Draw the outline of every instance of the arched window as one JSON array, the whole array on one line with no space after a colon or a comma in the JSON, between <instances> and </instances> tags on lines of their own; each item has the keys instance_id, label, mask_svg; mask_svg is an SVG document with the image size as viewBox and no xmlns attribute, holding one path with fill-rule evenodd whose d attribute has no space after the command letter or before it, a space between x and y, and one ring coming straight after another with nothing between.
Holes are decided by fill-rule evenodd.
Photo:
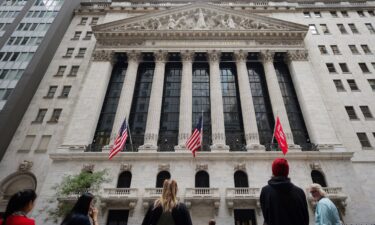
<instances>
[{"instance_id":1,"label":"arched window","mask_svg":"<svg viewBox=\"0 0 375 225\"><path fill-rule=\"evenodd\" d=\"M207 187L208 189L209 185L209 174L205 171L199 171L196 173L195 180L195 187L197 188L202 187L206 188Z\"/></svg>"},{"instance_id":2,"label":"arched window","mask_svg":"<svg viewBox=\"0 0 375 225\"><path fill-rule=\"evenodd\" d=\"M15 173L10 175L3 180L0 184L0 198L8 199L15 193L21 190L26 189L31 189L36 190L37 184L37 180L34 174L30 173L25 173L19 174Z\"/></svg>"},{"instance_id":3,"label":"arched window","mask_svg":"<svg viewBox=\"0 0 375 225\"><path fill-rule=\"evenodd\" d=\"M320 171L316 170L312 170L311 175L311 176L313 183L317 183L319 184L323 187L327 187L326 181L324 176Z\"/></svg>"},{"instance_id":4,"label":"arched window","mask_svg":"<svg viewBox=\"0 0 375 225\"><path fill-rule=\"evenodd\" d=\"M171 177L171 176L169 172L167 171L162 171L158 173L157 178L156 184L156 188L162 188L163 186L163 184L164 180L172 178Z\"/></svg>"},{"instance_id":5,"label":"arched window","mask_svg":"<svg viewBox=\"0 0 375 225\"><path fill-rule=\"evenodd\" d=\"M120 174L118 179L117 188L130 188L132 175L131 172L127 171L125 171Z\"/></svg>"},{"instance_id":6,"label":"arched window","mask_svg":"<svg viewBox=\"0 0 375 225\"><path fill-rule=\"evenodd\" d=\"M249 187L247 174L245 172L241 171L236 171L234 174L234 179L235 187Z\"/></svg>"}]
</instances>

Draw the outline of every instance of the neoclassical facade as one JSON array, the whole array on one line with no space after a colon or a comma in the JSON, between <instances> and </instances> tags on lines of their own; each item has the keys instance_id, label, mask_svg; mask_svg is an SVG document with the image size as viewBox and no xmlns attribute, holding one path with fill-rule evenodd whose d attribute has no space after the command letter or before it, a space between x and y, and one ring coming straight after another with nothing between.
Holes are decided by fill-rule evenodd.
<instances>
[{"instance_id":1,"label":"neoclassical facade","mask_svg":"<svg viewBox=\"0 0 375 225\"><path fill-rule=\"evenodd\" d=\"M343 221L350 224L374 223L372 216L375 206L370 199L375 196L370 187L374 185L372 169L374 165L375 126L372 116L375 79L375 62L370 51L375 4L371 1L362 3L338 2L251 2L221 3L209 2L197 3L175 2L139 3L115 1L111 2L83 2L78 9L0 165L1 213L10 194L23 187L35 188L40 196L32 215L42 224L47 215L43 210L54 195L53 186L65 176L87 171L108 169L111 181L104 183L99 192L100 224L122 223L129 224L140 224L147 209L160 194L161 183L166 178L176 179L179 185L179 199L188 206L194 224L207 224L212 217L220 224L263 224L259 200L260 191L271 175L271 161L283 155L271 141L276 116L280 118L289 146L290 177L293 183L305 189L313 182L321 183L338 208ZM194 159L185 143L201 115L203 115L203 146ZM108 161L109 151L125 117L129 124L130 136L123 151ZM314 217L314 204L307 190L311 225ZM351 55L353 46L360 46L365 54ZM348 26L353 34L342 34L342 27ZM73 196L58 196L58 201L68 201ZM355 39L355 30L361 30ZM329 45L333 51L326 51Z\"/></svg>"}]
</instances>

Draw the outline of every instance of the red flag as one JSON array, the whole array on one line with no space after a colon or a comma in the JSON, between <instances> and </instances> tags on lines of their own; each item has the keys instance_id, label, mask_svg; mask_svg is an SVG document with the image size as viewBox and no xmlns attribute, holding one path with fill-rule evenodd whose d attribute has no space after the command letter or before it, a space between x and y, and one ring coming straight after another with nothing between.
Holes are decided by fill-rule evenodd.
<instances>
[{"instance_id":1,"label":"red flag","mask_svg":"<svg viewBox=\"0 0 375 225\"><path fill-rule=\"evenodd\" d=\"M280 122L279 117L277 117L275 127L275 131L274 135L284 155L286 154L288 150L288 146L286 136L283 130L282 126Z\"/></svg>"}]
</instances>

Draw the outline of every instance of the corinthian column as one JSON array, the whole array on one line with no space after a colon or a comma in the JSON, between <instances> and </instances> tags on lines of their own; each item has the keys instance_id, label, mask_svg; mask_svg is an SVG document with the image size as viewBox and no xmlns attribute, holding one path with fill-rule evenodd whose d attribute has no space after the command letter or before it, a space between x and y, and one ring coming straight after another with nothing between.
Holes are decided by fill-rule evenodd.
<instances>
[{"instance_id":1,"label":"corinthian column","mask_svg":"<svg viewBox=\"0 0 375 225\"><path fill-rule=\"evenodd\" d=\"M111 74L114 62L114 52L105 50L96 50L93 54L92 60L85 78L83 82L81 91L75 108L65 136L63 141L63 145L68 146L84 147L92 143L95 131L99 118L102 106L104 100Z\"/></svg>"},{"instance_id":2,"label":"corinthian column","mask_svg":"<svg viewBox=\"0 0 375 225\"><path fill-rule=\"evenodd\" d=\"M328 116L328 112L326 108L318 86L314 78L313 70L308 60L308 54L307 50L287 51L287 61L297 96L311 141L316 144L322 149L324 149L330 145L340 145L331 122Z\"/></svg>"},{"instance_id":3,"label":"corinthian column","mask_svg":"<svg viewBox=\"0 0 375 225\"><path fill-rule=\"evenodd\" d=\"M159 134L160 119L162 103L163 91L164 80L165 68L166 61L168 60L168 52L160 51L156 51L158 52L154 52L155 64L155 69L154 73L152 86L147 118L146 128L145 132L144 145L140 146L139 149L140 151L151 150L157 151L158 132Z\"/></svg>"},{"instance_id":4,"label":"corinthian column","mask_svg":"<svg viewBox=\"0 0 375 225\"><path fill-rule=\"evenodd\" d=\"M286 135L288 144L293 147L294 142L292 133L284 102L282 94L277 77L273 62L274 52L265 51L261 53L261 59L263 63L266 80L267 85L271 103L274 116L276 122L276 116L279 116L284 132Z\"/></svg>"},{"instance_id":5,"label":"corinthian column","mask_svg":"<svg viewBox=\"0 0 375 225\"><path fill-rule=\"evenodd\" d=\"M238 76L238 82L242 113L244 129L246 142L246 146L247 150L257 150L264 149L264 147L260 145L259 141L259 137L256 118L253 100L251 92L246 63L247 54L241 50L234 53L234 55L236 62Z\"/></svg>"},{"instance_id":6,"label":"corinthian column","mask_svg":"<svg viewBox=\"0 0 375 225\"><path fill-rule=\"evenodd\" d=\"M125 117L129 120L129 114L131 109L133 97L134 90L137 76L138 67L142 56L140 52L133 51L127 53L128 62L128 66L126 72L122 88L118 106L111 134L111 144L112 144L120 128Z\"/></svg>"},{"instance_id":7,"label":"corinthian column","mask_svg":"<svg viewBox=\"0 0 375 225\"><path fill-rule=\"evenodd\" d=\"M194 52L190 51L181 52L182 64L182 74L181 87L180 104L179 125L178 146L176 146L176 149L184 149L186 141L189 136L191 132L192 124L192 62L194 58Z\"/></svg>"},{"instance_id":8,"label":"corinthian column","mask_svg":"<svg viewBox=\"0 0 375 225\"><path fill-rule=\"evenodd\" d=\"M220 71L219 64L220 56L220 52L216 51L209 51L208 54L209 63L210 71L210 85L211 115L212 137L212 143L211 150L215 151L216 150L229 150L229 146L226 145L225 138L224 114L223 111L223 103L221 85Z\"/></svg>"}]
</instances>

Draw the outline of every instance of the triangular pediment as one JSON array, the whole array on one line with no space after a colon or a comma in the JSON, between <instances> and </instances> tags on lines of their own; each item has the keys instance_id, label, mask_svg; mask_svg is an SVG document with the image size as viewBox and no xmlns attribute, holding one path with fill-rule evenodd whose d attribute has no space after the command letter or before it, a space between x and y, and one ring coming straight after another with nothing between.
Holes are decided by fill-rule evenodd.
<instances>
[{"instance_id":1,"label":"triangular pediment","mask_svg":"<svg viewBox=\"0 0 375 225\"><path fill-rule=\"evenodd\" d=\"M109 31L107 32L124 31L149 30L287 30L292 31L301 30L305 30L308 28L304 25L298 24L254 14L246 13L224 8L218 6L206 4L191 4L185 6L131 18L129 18L95 26L94 31L100 32Z\"/></svg>"},{"instance_id":2,"label":"triangular pediment","mask_svg":"<svg viewBox=\"0 0 375 225\"><path fill-rule=\"evenodd\" d=\"M231 37L235 37L264 36L291 36L303 39L308 30L307 26L264 16L225 8L216 5L203 3L195 3L158 12L111 22L94 26L93 31L98 40L102 38L119 37L132 38L136 38L140 37L144 39L161 37L171 39L175 38L192 37L191 33L199 33L199 37L207 35L219 37L225 37L229 32Z\"/></svg>"}]
</instances>

